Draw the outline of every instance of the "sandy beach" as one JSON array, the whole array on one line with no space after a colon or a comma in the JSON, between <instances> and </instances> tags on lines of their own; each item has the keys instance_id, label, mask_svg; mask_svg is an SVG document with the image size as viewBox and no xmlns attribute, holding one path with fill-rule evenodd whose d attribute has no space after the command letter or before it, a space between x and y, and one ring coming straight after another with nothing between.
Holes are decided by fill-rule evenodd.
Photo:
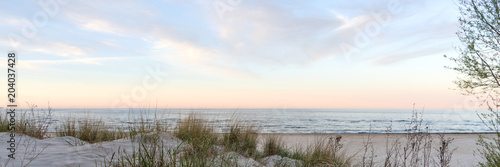
<instances>
[{"instance_id":1,"label":"sandy beach","mask_svg":"<svg viewBox=\"0 0 500 167\"><path fill-rule=\"evenodd\" d=\"M134 147L138 148L137 142L133 142L129 139L120 139L112 141L90 144L72 137L54 137L42 140L23 135L16 136L16 145L18 146L15 153L16 160L9 160L8 155L10 151L5 149L9 147L7 142L10 138L8 133L0 133L1 147L5 150L0 152L0 159L2 166L19 166L30 164L27 166L90 166L101 166L106 158L110 158L114 153L124 149L130 151ZM386 143L387 136L391 139L400 138L401 143L405 141L405 134L306 134L279 134L288 148L305 148L307 145L312 144L320 139L326 139L333 136L341 135L344 148L349 156L354 154L357 160L363 155L364 144L370 136L374 151L374 159L375 163L381 165L385 157ZM466 133L468 134L445 134L445 137L454 138L450 148L457 148L453 155L451 162L451 166L474 166L481 160L479 156L474 156L474 151L480 148L475 144L479 134ZM161 138L169 149L175 147L182 145L182 141L167 133L162 133ZM270 163L262 162L256 162L250 159L238 155L238 164L242 166L269 166ZM432 134L433 142L433 147L438 146L439 142L438 134ZM268 136L277 134L259 134L259 144ZM482 134L488 136L492 136L495 134ZM432 154L436 154L435 149Z\"/></svg>"},{"instance_id":2,"label":"sandy beach","mask_svg":"<svg viewBox=\"0 0 500 167\"><path fill-rule=\"evenodd\" d=\"M375 150L374 155L375 155L374 160L376 164L383 164L386 153L387 134L281 134L283 140L284 140L288 147L294 148L301 147L305 147L309 144L314 144L317 140L341 135L346 151L347 149L349 155L356 154L357 159L361 157L364 151L364 143L366 143L369 136L372 138L371 141ZM444 134L445 138L454 138L450 146L450 149L456 149L453 154L451 162L451 166L476 166L481 160L479 156L480 155L474 156L474 152L481 147L475 145L479 135L483 135L489 137L494 137L495 134L464 133L463 133L452 133L448 134ZM432 134L433 141L432 143L433 147L432 154L436 154L435 147L439 148L439 134ZM402 143L404 143L406 134L389 134L390 141L392 141L396 138L400 138ZM273 134L262 134L259 136L261 140L268 135L275 135Z\"/></svg>"}]
</instances>

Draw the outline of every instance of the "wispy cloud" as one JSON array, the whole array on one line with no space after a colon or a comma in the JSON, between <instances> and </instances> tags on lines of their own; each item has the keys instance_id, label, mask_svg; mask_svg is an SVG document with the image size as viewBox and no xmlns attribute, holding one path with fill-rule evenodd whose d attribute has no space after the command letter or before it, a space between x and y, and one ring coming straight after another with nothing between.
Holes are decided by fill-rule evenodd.
<instances>
[{"instance_id":1,"label":"wispy cloud","mask_svg":"<svg viewBox=\"0 0 500 167\"><path fill-rule=\"evenodd\" d=\"M75 15L70 15L71 18L77 21L76 25L80 28L86 30L104 33L119 35L125 34L127 31L123 28L121 26L117 25L110 21L102 18L93 18L83 15L73 14Z\"/></svg>"},{"instance_id":2,"label":"wispy cloud","mask_svg":"<svg viewBox=\"0 0 500 167\"><path fill-rule=\"evenodd\" d=\"M22 62L37 64L49 64L68 63L84 63L89 64L102 65L102 62L107 61L123 60L125 58L115 57L101 57L97 58L78 58L72 59L54 60L26 60Z\"/></svg>"},{"instance_id":3,"label":"wispy cloud","mask_svg":"<svg viewBox=\"0 0 500 167\"><path fill-rule=\"evenodd\" d=\"M63 56L85 56L87 55L85 51L77 46L64 43L56 42L46 42L42 44L38 44L29 48L32 52L50 54L50 55Z\"/></svg>"},{"instance_id":4,"label":"wispy cloud","mask_svg":"<svg viewBox=\"0 0 500 167\"><path fill-rule=\"evenodd\" d=\"M373 14L379 12L387 12L389 1L365 2L361 4L357 3L352 5L352 11L346 10L340 10L343 6L350 6L345 4L336 4L332 3L323 8L319 8L314 12L308 14L296 14L303 9L290 7L267 1L253 1L244 3L226 15L223 22L214 16L211 20L216 27L222 40L218 41L226 46L225 52L233 56L232 58L242 61L254 61L259 63L280 64L285 63L301 64L332 56L343 58L344 53L341 47L343 43L353 43L358 33L365 31L367 24L377 21ZM404 41L405 36L391 34L402 32L419 40L424 40L429 38L442 37L449 39L454 38L453 31L442 31L443 27L456 24L455 11L446 9L450 4L444 3L440 5L426 1L422 3L415 3L408 1L399 1L403 12L392 14L387 27L382 27L380 32L377 36L370 38L371 42L368 46L359 48L363 52L356 55L358 61L367 61L397 52L404 54L403 50L392 48L373 56L369 54L380 47L389 48L393 41ZM430 55L428 48L422 48L420 56ZM402 47L409 48L416 47L410 44ZM440 51L431 47L430 50Z\"/></svg>"},{"instance_id":5,"label":"wispy cloud","mask_svg":"<svg viewBox=\"0 0 500 167\"><path fill-rule=\"evenodd\" d=\"M126 59L125 58L115 57L102 57L98 58L79 58L65 59L37 60L24 60L20 63L16 64L17 68L30 69L41 69L52 66L60 64L68 65L73 64L84 64L99 65L103 65L104 62L122 60ZM8 64L1 64L0 66L6 68ZM5 61L8 59L6 58L0 58L0 60Z\"/></svg>"},{"instance_id":6,"label":"wispy cloud","mask_svg":"<svg viewBox=\"0 0 500 167\"><path fill-rule=\"evenodd\" d=\"M215 2L227 3L229 1L197 1L165 0L161 1L109 0L103 1L92 0L88 1L72 1L60 9L59 13L48 21L47 25L36 28L37 33L33 38L27 39L19 50L19 68L25 68L26 79L32 79L31 83L45 82L54 83L58 80L63 80L67 83L83 83L91 79L113 85L120 80L132 84L141 79L144 68L153 64L168 70L174 76L179 76L177 85L184 85L188 82L206 80L223 88L228 80L243 80L248 83L270 83L266 85L255 85L255 90L263 90L252 95L265 94L267 90L278 88L269 85L288 84L288 81L298 82L289 86L286 90L292 92L303 89L303 93L291 94L309 98L312 90L324 93L324 97L341 92L344 87L352 88L347 94L357 91L353 96L362 96L367 93L361 90L376 90L387 83L396 82L398 78L391 77L381 81L376 81L380 75L389 72L409 69L401 62L430 55L440 55L451 50L455 41L456 21L457 12L452 1L412 0L399 0L402 10L391 14L390 20L373 35L369 39L364 46L356 46L357 35L368 30L367 25L379 21L372 14L387 11L390 0L333 1L329 0L306 1L296 0L244 0L225 13L221 20L214 7ZM0 6L0 22L4 23L0 30L5 35L12 32L22 35L26 26L24 21L33 19L33 13L43 10L36 1L1 1ZM350 58L354 65L346 63L345 51L342 47L345 43L353 45L358 49ZM353 75L376 82L370 88L360 89L366 85L361 80L353 79ZM9 38L0 38L0 49L11 50ZM366 68L366 64L374 64L383 68ZM200 89L211 89L199 82ZM303 103L305 100L297 100L290 103ZM321 98L328 107L331 102ZM372 96L381 94L375 91ZM282 96L291 96L288 92ZM335 96L335 99L345 97ZM267 101L273 100L268 96ZM254 99L261 100L260 96ZM392 70L397 67L402 69Z\"/></svg>"},{"instance_id":7,"label":"wispy cloud","mask_svg":"<svg viewBox=\"0 0 500 167\"><path fill-rule=\"evenodd\" d=\"M76 2L62 9L54 26L72 27L60 34L76 40L69 43L63 37L40 34L37 40L31 41L30 51L58 56L87 56L91 58L127 54L132 50L136 53L145 53L153 55L136 54L136 56L163 57L167 62L182 61L187 66L223 67L232 70L249 70L241 67L247 64L256 64L260 66L280 66L284 64L293 64L304 65L330 57L336 57L335 61L344 61L344 51L341 47L343 43L353 43L357 34L365 29L367 24L376 20L372 14L377 12L387 10L388 0L375 2L369 1L352 2L326 1L319 3L295 1L291 4L286 1L245 1L226 14L222 22L214 10L212 1L168 1L149 3L134 1L113 1ZM387 27L383 27L378 35L371 38L370 45L360 48L361 52L356 54L353 60L365 62L389 62L396 63L404 60L436 53L448 49L438 45L421 47L415 46L415 42L431 38L445 38L449 41L454 37L447 27L456 23L454 9L448 9L449 2L433 2L428 0L417 3L411 1L401 0L403 11L392 15ZM4 20L12 24L19 24L21 21L9 17ZM51 27L40 32L55 31ZM222 64L235 64L226 67Z\"/></svg>"}]
</instances>

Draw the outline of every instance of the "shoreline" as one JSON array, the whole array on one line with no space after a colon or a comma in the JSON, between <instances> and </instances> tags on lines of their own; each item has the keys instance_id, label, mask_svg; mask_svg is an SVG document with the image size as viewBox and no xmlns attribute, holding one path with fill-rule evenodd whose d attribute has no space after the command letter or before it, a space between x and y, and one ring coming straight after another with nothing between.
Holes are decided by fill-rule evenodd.
<instances>
[{"instance_id":1,"label":"shoreline","mask_svg":"<svg viewBox=\"0 0 500 167\"><path fill-rule=\"evenodd\" d=\"M426 158L425 162L432 161L429 157L435 158L443 141L449 142L449 148L454 151L450 166L466 165L464 166L473 166L485 160L481 156L474 156L476 151L483 148L476 144L480 136L491 137L497 136L497 132L415 132L429 130L414 122L418 120L410 120L409 125L404 124L400 126L402 130L392 131L377 131L359 132L366 127L359 124L352 124L358 129L357 133L348 129L339 133L285 133L288 132L299 132L289 128L279 131L284 133L261 133L259 128L245 122L240 121L221 123L217 126L195 114L191 114L184 118L179 120L176 125L168 124L144 122L142 116L140 124L133 124L116 128L99 119L86 119L82 121L75 119L69 119L56 125L55 131L37 128L37 123L35 119L29 119L25 122L19 122L19 129L29 135L38 139L28 137L23 143L28 147L34 141L47 149L40 155L39 159L35 159L35 163L42 166L47 160L51 161L64 154L68 159L80 161L75 164L84 164L84 162L105 161L105 157L113 157L114 153L120 153L120 149L133 150L137 144L151 142L150 139L142 140L158 131L158 141L165 142L171 146L180 147L186 141L189 146L197 149L185 149L186 153L193 150L211 155L202 158L214 158L236 151L243 163L249 160L255 161L265 157L252 156L259 154L293 157L308 163L319 163L315 158L322 158L323 154L312 154L318 149L327 157L325 161L335 159L336 152L349 157L345 160L354 163L365 162L367 153L373 155L371 161L376 164L384 164L384 160L390 159L396 163L400 162L404 150L404 162L410 153L417 159ZM324 127L335 130L336 126L320 125L316 123L310 125L318 132L332 132L332 130L320 129ZM226 148L220 149L221 153L214 154L208 149L198 149L202 148L213 148ZM414 129L405 132L406 127L414 124ZM441 140L440 136L453 139L453 141ZM18 154L26 154L26 150L19 150ZM175 151L171 156L178 156L180 152ZM70 136L57 137L59 133ZM267 145L268 141L278 144ZM309 159L304 156L312 156L314 159ZM275 132L275 130L266 129L270 132ZM136 136L140 133L148 135ZM8 138L7 134L0 137ZM185 155L198 155L196 154L181 154ZM197 160L195 156L190 160ZM408 149L414 152L407 153ZM202 142L191 142L197 140ZM270 149L272 153L266 151Z\"/></svg>"}]
</instances>

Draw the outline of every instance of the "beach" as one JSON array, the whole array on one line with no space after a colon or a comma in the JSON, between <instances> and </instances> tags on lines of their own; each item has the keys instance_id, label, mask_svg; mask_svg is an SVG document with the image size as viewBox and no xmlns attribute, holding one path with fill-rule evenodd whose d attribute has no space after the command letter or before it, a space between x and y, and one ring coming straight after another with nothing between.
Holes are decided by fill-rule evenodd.
<instances>
[{"instance_id":1,"label":"beach","mask_svg":"<svg viewBox=\"0 0 500 167\"><path fill-rule=\"evenodd\" d=\"M0 1L0 31L4 37L0 39L4 83L0 119L0 167L32 166L37 167L220 167L323 167L421 167L500 166L500 9L499 0L467 0L413 1L403 0L353 1L344 0L300 1L203 0L189 1L176 0L114 1L33 0L29 1Z\"/></svg>"},{"instance_id":2,"label":"beach","mask_svg":"<svg viewBox=\"0 0 500 167\"><path fill-rule=\"evenodd\" d=\"M8 155L10 150L6 150L9 146L7 141L10 139L9 133L0 133L0 146L4 149L0 153L0 159L2 166L20 166L28 164L30 166L104 166L106 160L114 159L124 150L130 151L139 147L136 139L134 143L130 138L119 139L112 141L102 142L90 144L73 137L53 137L41 140L24 135L19 135L15 136L17 148L15 152L15 159L9 160ZM393 140L399 138L401 143L405 142L405 138L407 134L260 134L258 138L259 144L258 148L262 148L262 144L265 139L270 136L280 136L287 147L291 149L300 148L304 149L322 139L328 140L331 137L342 136L341 140L342 150L346 150L346 155L354 155L356 160L353 162L359 162L364 152L365 144L370 137L374 150L374 158L375 166L381 166L386 156L386 152L387 136L390 140L389 145L390 147ZM455 138L450 145L451 150L456 148L451 159L451 166L473 166L482 161L479 156L474 156L474 151L480 148L475 144L479 134L492 137L496 134L488 134L466 133L461 134L455 133L453 134L444 134L445 138ZM186 144L179 139L168 133L163 133L159 134L166 148L175 148ZM271 164L270 162L259 162L252 159L243 157L239 155L234 155L238 157L238 165L265 166ZM437 157L434 156L436 147L439 148L439 134L431 134L433 149L432 158Z\"/></svg>"},{"instance_id":3,"label":"beach","mask_svg":"<svg viewBox=\"0 0 500 167\"><path fill-rule=\"evenodd\" d=\"M383 165L386 154L387 137L389 137L389 147L393 144L394 139L399 138L401 143L405 143L406 139L405 138L407 134L385 134L379 133L377 134L280 134L288 147L301 147L305 148L309 144L313 144L319 139L323 139L338 136L342 136L343 143L348 155L356 154L356 158L360 158L364 152L365 143L367 143L370 136L371 138L371 142L374 148L374 163ZM452 155L451 166L475 166L482 161L479 155L474 156L474 152L481 148L476 143L476 141L479 137L479 135L483 135L487 137L493 137L497 134L485 133L444 133L445 138L454 138L450 145L451 150L456 148ZM439 148L439 134L431 134L433 140L432 145L433 147L432 154L436 154L435 147ZM261 134L259 138L263 138L267 135L276 135L274 134ZM432 155L433 158L437 156Z\"/></svg>"}]
</instances>

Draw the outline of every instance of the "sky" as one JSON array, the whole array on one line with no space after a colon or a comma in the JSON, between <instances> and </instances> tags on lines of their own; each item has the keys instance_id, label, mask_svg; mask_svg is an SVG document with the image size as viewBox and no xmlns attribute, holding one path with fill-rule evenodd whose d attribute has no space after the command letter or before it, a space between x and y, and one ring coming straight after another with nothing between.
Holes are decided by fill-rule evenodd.
<instances>
[{"instance_id":1,"label":"sky","mask_svg":"<svg viewBox=\"0 0 500 167\"><path fill-rule=\"evenodd\" d=\"M13 51L17 53L17 100L19 104L33 104L58 108L89 108L166 107L199 108L386 108L402 109L412 108L414 103L419 108L442 109L456 109L472 107L469 97L464 97L452 82L460 75L443 67L455 65L442 55L457 56L456 47L462 46L455 34L458 30L458 7L453 0L432 1L396 0L316 0L310 1L288 0L229 0L193 1L173 0L153 1L109 0L33 0L25 1L5 0L0 2L0 33L0 49L4 54L2 68L7 68L7 53ZM7 97L2 96L0 100L7 104ZM5 84L8 77L1 77Z\"/></svg>"}]
</instances>

